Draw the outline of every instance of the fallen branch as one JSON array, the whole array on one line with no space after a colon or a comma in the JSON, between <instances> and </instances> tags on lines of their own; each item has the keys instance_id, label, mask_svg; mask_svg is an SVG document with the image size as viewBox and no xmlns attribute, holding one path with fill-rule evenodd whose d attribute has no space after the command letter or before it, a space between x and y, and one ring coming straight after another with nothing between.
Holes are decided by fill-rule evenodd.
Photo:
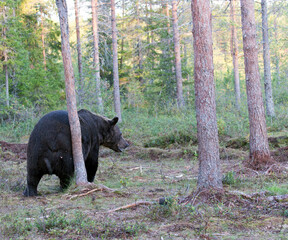
<instances>
[{"instance_id":1,"label":"fallen branch","mask_svg":"<svg viewBox=\"0 0 288 240\"><path fill-rule=\"evenodd\" d=\"M276 164L272 164L264 173L266 175L271 174L269 173L273 171L273 167L277 165Z\"/></svg>"},{"instance_id":2,"label":"fallen branch","mask_svg":"<svg viewBox=\"0 0 288 240\"><path fill-rule=\"evenodd\" d=\"M70 200L74 199L78 197L81 197L86 196L94 192L101 191L116 192L117 190L112 189L104 185L100 184L99 184L97 188L92 189L91 188L86 188L82 189L82 193L83 192L85 192L83 193L79 194L71 195L68 194L64 196L65 199ZM88 190L90 191L86 192L83 191L85 191L87 191ZM90 189L92 190L90 190L88 189Z\"/></svg>"},{"instance_id":3,"label":"fallen branch","mask_svg":"<svg viewBox=\"0 0 288 240\"><path fill-rule=\"evenodd\" d=\"M93 189L85 193L74 195L71 196L67 198L67 200L71 200L78 197L82 197L90 194L91 193L98 191L102 191L104 189L100 188L95 188L97 189Z\"/></svg>"},{"instance_id":4,"label":"fallen branch","mask_svg":"<svg viewBox=\"0 0 288 240\"><path fill-rule=\"evenodd\" d=\"M143 205L151 205L155 202L147 201L140 201L138 202L134 202L136 203L126 205L121 207L119 207L115 209L110 210L104 213L110 213L118 211L127 209Z\"/></svg>"}]
</instances>

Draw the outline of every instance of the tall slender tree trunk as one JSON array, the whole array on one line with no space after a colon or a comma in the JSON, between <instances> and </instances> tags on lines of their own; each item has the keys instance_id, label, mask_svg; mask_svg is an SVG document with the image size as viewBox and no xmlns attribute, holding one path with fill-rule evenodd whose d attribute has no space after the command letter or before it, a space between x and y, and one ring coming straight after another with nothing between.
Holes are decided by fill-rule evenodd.
<instances>
[{"instance_id":1,"label":"tall slender tree trunk","mask_svg":"<svg viewBox=\"0 0 288 240\"><path fill-rule=\"evenodd\" d=\"M79 17L79 13L78 0L74 0L75 16L76 31L77 43L77 55L78 63L79 81L79 94L78 96L79 100L79 104L82 105L83 101L83 75L82 60L82 56L81 41L80 30Z\"/></svg>"},{"instance_id":2,"label":"tall slender tree trunk","mask_svg":"<svg viewBox=\"0 0 288 240\"><path fill-rule=\"evenodd\" d=\"M235 0L230 0L230 7L231 27L231 53L233 60L233 64L234 82L235 102L235 103L237 110L240 110L240 103L241 99L240 90L239 69L238 58L238 47L237 32L235 26L236 23L235 18L235 4L234 6Z\"/></svg>"},{"instance_id":3,"label":"tall slender tree trunk","mask_svg":"<svg viewBox=\"0 0 288 240\"><path fill-rule=\"evenodd\" d=\"M119 84L118 62L117 41L117 30L116 26L115 7L115 0L111 0L111 14L112 32L112 36L113 56L113 72L114 92L114 106L117 117L119 118L119 122L121 122L122 121L121 110L120 93Z\"/></svg>"},{"instance_id":4,"label":"tall slender tree trunk","mask_svg":"<svg viewBox=\"0 0 288 240\"><path fill-rule=\"evenodd\" d=\"M9 82L8 65L7 66L8 58L7 52L6 39L6 13L5 9L6 7L4 5L3 10L3 20L4 26L2 32L3 30L3 38L5 43L3 47L4 47L3 51L4 59L4 63L3 68L5 75L5 81L6 99L6 105L8 108L10 104L9 89Z\"/></svg>"},{"instance_id":5,"label":"tall slender tree trunk","mask_svg":"<svg viewBox=\"0 0 288 240\"><path fill-rule=\"evenodd\" d=\"M91 0L92 10L92 20L93 32L94 52L94 64L95 72L96 90L96 94L98 107L98 111L102 114L104 113L103 104L101 93L101 87L100 70L99 51L99 45L98 26L98 1L96 0Z\"/></svg>"},{"instance_id":6,"label":"tall slender tree trunk","mask_svg":"<svg viewBox=\"0 0 288 240\"><path fill-rule=\"evenodd\" d=\"M43 11L42 6L40 6L41 22L41 34L42 46L43 62L44 68L46 72L47 69L46 58L45 43L45 35L44 22Z\"/></svg>"},{"instance_id":7,"label":"tall slender tree trunk","mask_svg":"<svg viewBox=\"0 0 288 240\"><path fill-rule=\"evenodd\" d=\"M279 62L280 64L280 59L278 51L276 51L275 56L276 59L275 60L276 73L277 79L277 84L279 87L280 83L280 69ZM275 39L276 45L278 45L278 29L277 18L274 19L274 23Z\"/></svg>"},{"instance_id":8,"label":"tall slender tree trunk","mask_svg":"<svg viewBox=\"0 0 288 240\"><path fill-rule=\"evenodd\" d=\"M256 28L254 11L254 0L241 0L241 12L242 24L243 44L245 68L247 100L248 106L250 129L250 154L249 158L251 167L258 168L262 167L271 161L271 159L268 142L264 107L261 90L260 76L259 72L258 61L258 53L256 37Z\"/></svg>"},{"instance_id":9,"label":"tall slender tree trunk","mask_svg":"<svg viewBox=\"0 0 288 240\"><path fill-rule=\"evenodd\" d=\"M177 3L176 0L172 0L172 10L173 30L174 49L175 57L175 67L176 73L177 93L177 104L179 108L182 108L184 105L183 91L182 80L181 58L180 53L180 39L178 27L177 7Z\"/></svg>"},{"instance_id":10,"label":"tall slender tree trunk","mask_svg":"<svg viewBox=\"0 0 288 240\"><path fill-rule=\"evenodd\" d=\"M143 83L143 76L142 78L143 70L143 63L142 48L142 44L140 30L141 29L140 20L139 2L139 0L137 0L136 3L136 10L137 28L137 46L138 64L138 73L139 77L138 78L141 83Z\"/></svg>"},{"instance_id":11,"label":"tall slender tree trunk","mask_svg":"<svg viewBox=\"0 0 288 240\"><path fill-rule=\"evenodd\" d=\"M222 178L220 169L219 146L216 115L215 88L214 81L214 76L212 38L212 24L211 17L210 0L192 0L193 35L194 55L194 68L196 107L197 130L199 159L199 164L198 187L199 190L213 188L222 189Z\"/></svg>"},{"instance_id":12,"label":"tall slender tree trunk","mask_svg":"<svg viewBox=\"0 0 288 240\"><path fill-rule=\"evenodd\" d=\"M61 45L65 76L66 95L67 103L67 107L70 126L71 134L72 146L74 166L76 175L76 184L79 185L87 184L87 174L85 166L84 161L82 150L81 131L79 119L77 111L76 100L75 86L74 79L74 75L71 56L69 42L69 33L68 20L67 7L66 0L56 0L58 11L60 24L61 34Z\"/></svg>"},{"instance_id":13,"label":"tall slender tree trunk","mask_svg":"<svg viewBox=\"0 0 288 240\"><path fill-rule=\"evenodd\" d=\"M272 84L271 78L270 59L270 49L269 45L268 24L267 4L266 0L261 0L262 16L262 24L263 44L263 50L264 70L264 80L265 92L266 108L266 112L268 116L273 117L275 116L274 105L273 97Z\"/></svg>"},{"instance_id":14,"label":"tall slender tree trunk","mask_svg":"<svg viewBox=\"0 0 288 240\"><path fill-rule=\"evenodd\" d=\"M123 62L124 46L124 37L122 33L121 40L121 52L120 65L120 69L124 68L123 67ZM122 0L122 17L124 20L125 12L125 0ZM125 25L124 26L124 22L123 20L122 28L122 32L124 33Z\"/></svg>"}]
</instances>

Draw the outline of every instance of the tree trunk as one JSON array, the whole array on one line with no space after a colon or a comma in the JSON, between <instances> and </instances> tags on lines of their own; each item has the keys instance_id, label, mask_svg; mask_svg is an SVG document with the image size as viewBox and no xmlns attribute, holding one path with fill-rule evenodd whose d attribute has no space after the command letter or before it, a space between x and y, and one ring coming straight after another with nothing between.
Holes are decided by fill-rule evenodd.
<instances>
[{"instance_id":1,"label":"tree trunk","mask_svg":"<svg viewBox=\"0 0 288 240\"><path fill-rule=\"evenodd\" d=\"M177 104L179 108L182 108L184 105L183 91L182 82L181 62L180 49L180 38L178 28L177 6L177 4L176 0L172 0L172 10L173 30L174 49L175 57L175 67L176 73L177 93Z\"/></svg>"},{"instance_id":2,"label":"tree trunk","mask_svg":"<svg viewBox=\"0 0 288 240\"><path fill-rule=\"evenodd\" d=\"M44 22L43 11L42 6L40 6L41 22L41 34L42 46L43 62L44 68L46 72L47 69L46 58L45 43L45 37Z\"/></svg>"},{"instance_id":3,"label":"tree trunk","mask_svg":"<svg viewBox=\"0 0 288 240\"><path fill-rule=\"evenodd\" d=\"M140 29L141 31L140 19L139 4L139 0L137 0L136 3L136 10L137 28L137 46L138 64L138 78L141 83L143 83L143 64L142 47L141 36Z\"/></svg>"},{"instance_id":4,"label":"tree trunk","mask_svg":"<svg viewBox=\"0 0 288 240\"><path fill-rule=\"evenodd\" d=\"M266 111L268 116L273 117L275 116L274 105L272 89L271 75L270 62L270 49L269 45L268 24L267 4L266 0L261 0L262 16L262 24L263 44L263 50L264 70L264 83L265 89Z\"/></svg>"},{"instance_id":5,"label":"tree trunk","mask_svg":"<svg viewBox=\"0 0 288 240\"><path fill-rule=\"evenodd\" d=\"M118 63L117 43L117 30L116 26L115 7L115 0L111 0L111 14L112 32L112 36L113 56L113 72L114 92L114 106L117 117L119 118L119 122L122 122L121 111L120 93L119 84Z\"/></svg>"},{"instance_id":6,"label":"tree trunk","mask_svg":"<svg viewBox=\"0 0 288 240\"><path fill-rule=\"evenodd\" d=\"M71 56L69 42L69 33L68 20L66 0L56 0L58 11L60 24L61 34L61 45L65 76L66 95L67 103L67 107L70 126L71 134L72 146L74 166L76 175L76 184L79 185L87 184L87 174L84 162L82 151L81 131L80 124L77 111L75 90L74 75Z\"/></svg>"},{"instance_id":7,"label":"tree trunk","mask_svg":"<svg viewBox=\"0 0 288 240\"><path fill-rule=\"evenodd\" d=\"M100 71L99 51L99 46L98 27L98 1L96 0L91 0L92 10L92 20L93 32L94 52L94 66L95 70L96 90L96 95L98 107L98 111L102 114L104 113L103 104L101 93Z\"/></svg>"},{"instance_id":8,"label":"tree trunk","mask_svg":"<svg viewBox=\"0 0 288 240\"><path fill-rule=\"evenodd\" d=\"M277 83L278 87L280 84L280 69L279 62L280 64L280 59L278 51L276 51L275 54L275 65L276 69ZM278 45L278 31L277 16L274 20L274 24L275 38L276 45Z\"/></svg>"},{"instance_id":9,"label":"tree trunk","mask_svg":"<svg viewBox=\"0 0 288 240\"><path fill-rule=\"evenodd\" d=\"M219 146L216 115L215 88L214 81L213 52L212 27L210 3L210 0L192 0L193 35L194 55L194 67L195 89L196 116L197 122L197 129L199 160L198 190L213 188L222 189L222 178L220 169Z\"/></svg>"},{"instance_id":10,"label":"tree trunk","mask_svg":"<svg viewBox=\"0 0 288 240\"><path fill-rule=\"evenodd\" d=\"M74 0L75 14L76 31L77 43L77 53L78 63L79 81L79 104L82 105L83 101L83 73L82 62L82 58L81 39L80 34L79 17L79 13L78 0Z\"/></svg>"},{"instance_id":11,"label":"tree trunk","mask_svg":"<svg viewBox=\"0 0 288 240\"><path fill-rule=\"evenodd\" d=\"M237 32L235 26L236 23L235 18L235 8L234 4L235 0L230 0L230 7L231 27L231 54L233 59L234 85L235 99L235 103L237 110L240 110L240 103L241 99L240 90L239 69L238 58L238 47Z\"/></svg>"},{"instance_id":12,"label":"tree trunk","mask_svg":"<svg viewBox=\"0 0 288 240\"><path fill-rule=\"evenodd\" d=\"M260 77L258 63L258 54L256 36L256 30L254 10L254 0L241 0L241 10L244 57L246 81L246 86L248 109L249 114L250 132L250 154L249 159L251 167L256 168L260 168L264 165L271 161L267 135L265 115L261 89Z\"/></svg>"},{"instance_id":13,"label":"tree trunk","mask_svg":"<svg viewBox=\"0 0 288 240\"><path fill-rule=\"evenodd\" d=\"M9 94L9 81L8 68L7 64L8 58L7 52L6 39L6 18L5 5L3 8L3 26L4 24L3 30L3 34L4 44L3 48L4 62L3 69L5 73L5 81L6 99L6 106L9 107L10 103L9 104L10 99Z\"/></svg>"}]
</instances>

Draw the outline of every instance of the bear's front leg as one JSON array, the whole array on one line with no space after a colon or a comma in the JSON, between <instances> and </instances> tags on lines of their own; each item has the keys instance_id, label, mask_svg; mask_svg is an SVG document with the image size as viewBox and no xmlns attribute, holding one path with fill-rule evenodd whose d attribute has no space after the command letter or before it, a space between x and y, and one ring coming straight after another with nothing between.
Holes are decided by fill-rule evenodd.
<instances>
[{"instance_id":1,"label":"bear's front leg","mask_svg":"<svg viewBox=\"0 0 288 240\"><path fill-rule=\"evenodd\" d=\"M93 182L96 174L96 172L98 168L98 155L97 157L91 158L88 157L86 161L85 160L85 165L87 173L87 178L88 182Z\"/></svg>"}]
</instances>

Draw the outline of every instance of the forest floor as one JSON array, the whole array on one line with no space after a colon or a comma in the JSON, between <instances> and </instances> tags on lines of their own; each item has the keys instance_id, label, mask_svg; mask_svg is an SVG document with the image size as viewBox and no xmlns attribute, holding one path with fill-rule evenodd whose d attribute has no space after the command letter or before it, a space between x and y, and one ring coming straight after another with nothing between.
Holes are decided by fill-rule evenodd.
<instances>
[{"instance_id":1,"label":"forest floor","mask_svg":"<svg viewBox=\"0 0 288 240\"><path fill-rule=\"evenodd\" d=\"M26 198L22 194L25 187L26 169L26 144L14 144L0 141L0 191L0 239L166 239L288 239L288 200L271 197L288 194L288 150L287 145L280 145L277 138L270 138L270 143L274 144L273 153L276 162L273 166L262 171L258 171L245 167L244 162L248 155L249 151L246 146L236 146L228 139L225 146L221 145L220 153L224 187L224 195L220 198L205 202L197 196L190 195L196 189L198 169L197 154L197 146L192 144L180 145L171 145L166 148L146 148L132 144L123 154L115 153L108 149L101 147L99 167L94 185L79 190L73 185L65 192L61 192L59 188L59 181L56 176L44 176L38 186L39 196ZM159 198L166 198L165 204L159 205ZM127 205L126 209L116 209Z\"/></svg>"}]
</instances>

